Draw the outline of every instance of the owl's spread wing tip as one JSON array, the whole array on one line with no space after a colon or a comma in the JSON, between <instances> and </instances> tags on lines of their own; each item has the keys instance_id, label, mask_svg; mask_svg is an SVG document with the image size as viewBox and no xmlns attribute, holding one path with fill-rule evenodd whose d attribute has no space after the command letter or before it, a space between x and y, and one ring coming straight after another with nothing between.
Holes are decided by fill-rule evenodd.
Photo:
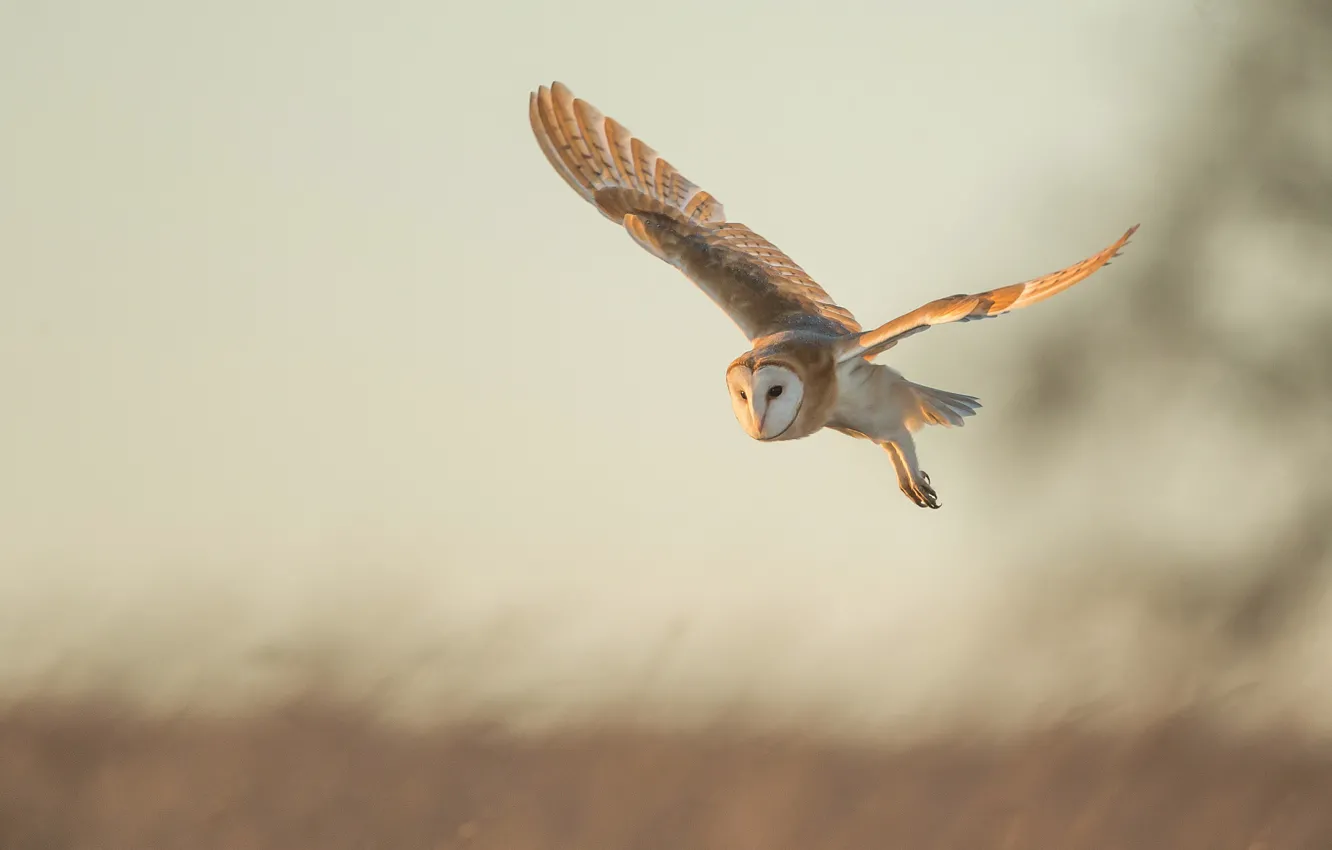
<instances>
[{"instance_id":1,"label":"owl's spread wing tip","mask_svg":"<svg viewBox=\"0 0 1332 850\"><path fill-rule=\"evenodd\" d=\"M1139 228L1141 224L1135 224L1130 227L1127 230L1114 246L1113 252L1103 265L1107 266L1111 264L1111 260L1122 255L1123 250L1128 244L1133 236Z\"/></svg>"},{"instance_id":2,"label":"owl's spread wing tip","mask_svg":"<svg viewBox=\"0 0 1332 850\"><path fill-rule=\"evenodd\" d=\"M905 338L939 324L970 321L996 317L1047 299L1071 287L1110 263L1140 227L1136 223L1111 245L1094 255L1058 271L1027 281L972 295L955 295L933 301L857 337L840 352L839 359L849 359L860 356L872 357L889 349Z\"/></svg>"}]
</instances>

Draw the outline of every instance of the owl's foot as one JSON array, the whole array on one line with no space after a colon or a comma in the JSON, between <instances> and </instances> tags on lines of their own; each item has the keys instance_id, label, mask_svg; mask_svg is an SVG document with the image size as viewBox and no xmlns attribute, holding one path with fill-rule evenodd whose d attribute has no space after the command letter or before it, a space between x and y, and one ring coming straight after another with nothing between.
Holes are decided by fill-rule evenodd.
<instances>
[{"instance_id":1,"label":"owl's foot","mask_svg":"<svg viewBox=\"0 0 1332 850\"><path fill-rule=\"evenodd\" d=\"M901 481L901 490L913 503L920 507L925 508L937 509L941 507L936 491L932 488L928 474L921 470L917 481L910 478Z\"/></svg>"},{"instance_id":2,"label":"owl's foot","mask_svg":"<svg viewBox=\"0 0 1332 850\"><path fill-rule=\"evenodd\" d=\"M917 462L914 444L909 435L904 434L895 439L882 441L878 444L886 451L893 463L901 491L918 507L936 509L941 507L937 494L931 485L929 475L921 470Z\"/></svg>"}]
</instances>

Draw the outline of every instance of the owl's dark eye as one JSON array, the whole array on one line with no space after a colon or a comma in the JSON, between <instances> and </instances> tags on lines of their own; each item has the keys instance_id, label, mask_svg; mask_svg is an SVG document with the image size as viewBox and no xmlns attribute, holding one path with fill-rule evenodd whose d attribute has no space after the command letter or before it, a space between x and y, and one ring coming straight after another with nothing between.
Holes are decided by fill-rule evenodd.
<instances>
[{"instance_id":1,"label":"owl's dark eye","mask_svg":"<svg viewBox=\"0 0 1332 850\"><path fill-rule=\"evenodd\" d=\"M747 394L743 390L739 392L739 397L743 400L747 400Z\"/></svg>"},{"instance_id":2,"label":"owl's dark eye","mask_svg":"<svg viewBox=\"0 0 1332 850\"><path fill-rule=\"evenodd\" d=\"M783 391L783 387L780 385L775 385L769 389L768 393L768 397L774 399L780 396Z\"/></svg>"}]
</instances>

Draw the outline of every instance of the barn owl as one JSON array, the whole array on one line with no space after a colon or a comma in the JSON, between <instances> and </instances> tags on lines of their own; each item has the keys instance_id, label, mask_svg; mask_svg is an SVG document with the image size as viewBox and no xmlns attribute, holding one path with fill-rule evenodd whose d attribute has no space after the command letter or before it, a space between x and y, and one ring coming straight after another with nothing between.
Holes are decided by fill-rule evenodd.
<instances>
[{"instance_id":1,"label":"barn owl","mask_svg":"<svg viewBox=\"0 0 1332 850\"><path fill-rule=\"evenodd\" d=\"M960 426L982 406L976 397L919 385L874 359L904 339L936 325L990 318L1041 301L1075 285L1112 260L1137 229L1136 224L1105 250L1064 269L1036 279L970 295L954 295L938 299L868 331L785 253L747 226L727 219L721 202L689 180L639 138L558 82L530 94L530 126L549 163L570 187L651 254L680 270L729 316L750 341L751 348L730 363L724 375L735 416L748 436L763 443L801 439L827 428L881 445L892 461L901 491L917 506L937 509L942 505L928 475L920 466L913 435L926 425Z\"/></svg>"}]
</instances>

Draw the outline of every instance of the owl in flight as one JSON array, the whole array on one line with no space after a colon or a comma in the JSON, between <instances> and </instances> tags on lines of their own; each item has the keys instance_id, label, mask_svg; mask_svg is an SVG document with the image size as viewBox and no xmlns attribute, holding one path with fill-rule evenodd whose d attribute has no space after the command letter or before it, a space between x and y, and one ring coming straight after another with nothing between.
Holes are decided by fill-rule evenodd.
<instances>
[{"instance_id":1,"label":"owl in flight","mask_svg":"<svg viewBox=\"0 0 1332 850\"><path fill-rule=\"evenodd\" d=\"M734 414L749 437L764 442L801 439L827 428L879 444L890 456L902 492L919 507L939 508L939 499L917 457L913 434L926 425L959 426L981 406L976 397L931 388L910 381L897 371L872 360L907 337L939 324L989 318L1044 300L1085 279L1113 258L1137 229L1137 224L1104 250L1080 262L1040 278L979 293L940 298L868 331L783 251L744 225L727 220L721 202L689 180L627 129L556 82L530 95L530 125L547 159L564 181L648 252L680 270L729 315L751 342L751 348L729 364L725 376Z\"/></svg>"}]
</instances>

